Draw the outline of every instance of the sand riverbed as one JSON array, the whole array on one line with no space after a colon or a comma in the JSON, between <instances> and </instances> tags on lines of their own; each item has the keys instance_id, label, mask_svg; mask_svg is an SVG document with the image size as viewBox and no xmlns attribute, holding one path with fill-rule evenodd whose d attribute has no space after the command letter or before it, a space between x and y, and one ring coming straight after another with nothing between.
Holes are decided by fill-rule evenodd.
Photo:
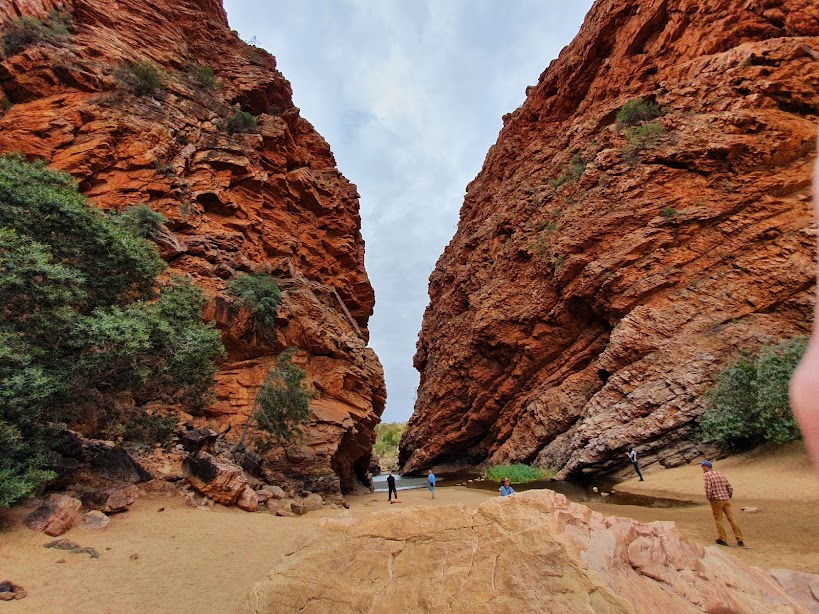
<instances>
[{"instance_id":1,"label":"sand riverbed","mask_svg":"<svg viewBox=\"0 0 819 614\"><path fill-rule=\"evenodd\" d=\"M321 518L336 516L362 516L398 506L410 513L413 506L461 504L474 509L494 493L465 487L439 487L434 502L426 490L400 491L401 503L390 506L382 493L350 498L350 511L327 509L298 518L277 518L265 512L253 514L220 507L205 511L184 506L181 497L142 497L125 513L112 516L110 528L100 533L75 527L63 537L100 551L101 559L43 548L52 538L15 525L22 511L5 515L6 527L0 531L0 580L9 579L27 588L28 598L0 605L5 613L120 614L124 612L232 613L250 588L267 575L273 561L293 550L301 538L320 529ZM729 552L747 563L767 568L782 567L819 574L819 487L800 445L731 458L717 464L735 486L735 507L754 506L763 510L757 514L737 513L748 548L729 547ZM610 515L629 516L643 521L675 520L687 536L705 545L712 545L715 535L708 505L683 508L648 508L607 504L602 501L588 506ZM672 470L646 470L646 482L628 481L618 488L632 492L695 500L702 497L700 469L691 465Z\"/></svg>"}]
</instances>

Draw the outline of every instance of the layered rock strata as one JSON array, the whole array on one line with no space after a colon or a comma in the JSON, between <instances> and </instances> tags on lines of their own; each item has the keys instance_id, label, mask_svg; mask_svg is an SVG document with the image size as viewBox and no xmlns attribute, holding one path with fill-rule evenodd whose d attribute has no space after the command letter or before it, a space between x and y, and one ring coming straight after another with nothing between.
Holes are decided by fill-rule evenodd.
<instances>
[{"instance_id":1,"label":"layered rock strata","mask_svg":"<svg viewBox=\"0 0 819 614\"><path fill-rule=\"evenodd\" d=\"M255 587L240 611L250 614L268 614L300 611L321 614L342 611L412 613L416 612L487 613L587 613L634 614L722 612L808 614L807 606L819 603L807 595L804 607L768 573L739 562L716 547L705 549L685 539L671 522L644 524L630 519L604 516L551 491L531 491L486 502L474 511L461 506L419 507L409 510L386 511L353 520L325 520L322 531L275 565L268 578Z\"/></svg>"},{"instance_id":2,"label":"layered rock strata","mask_svg":"<svg viewBox=\"0 0 819 614\"><path fill-rule=\"evenodd\" d=\"M320 492L352 491L366 477L374 431L386 399L381 365L368 343L367 325L375 297L365 271L357 190L337 171L330 147L292 104L290 85L276 69L275 59L262 49L243 43L230 28L219 0L144 1L140 0L4 0L0 2L0 20L5 28L21 15L46 20L53 10L70 17L69 35L50 36L7 55L0 64L0 97L7 102L0 118L0 151L18 151L72 174L93 204L108 210L144 202L168 218L166 231L155 239L172 272L190 276L210 297L205 315L222 329L229 357L217 375L216 401L201 417L187 417L194 426L208 426L236 440L262 380L281 350L293 346L302 349L293 362L305 368L317 395L312 404L311 422L301 443L267 453L267 467L277 479L295 481ZM266 272L279 278L285 294L274 330L258 331L251 314L236 308L225 295L225 283L242 272ZM133 68L150 64L158 69L161 85L151 94L138 95ZM239 109L254 116L256 125L232 134L227 122Z\"/></svg>"},{"instance_id":3,"label":"layered rock strata","mask_svg":"<svg viewBox=\"0 0 819 614\"><path fill-rule=\"evenodd\" d=\"M681 464L707 451L692 439L694 422L703 409L703 395L721 368L747 350L808 332L812 305L815 231L809 209L809 187L819 113L819 3L815 0L640 0L600 0L594 4L578 36L527 91L526 103L509 115L477 178L469 185L457 231L430 278L430 300L414 358L421 380L415 411L401 445L401 464L409 472L440 464L532 462L558 470L561 477L608 473L628 464L623 452L633 443L646 463ZM617 113L626 103L643 99L644 119L617 124Z\"/></svg>"}]
</instances>

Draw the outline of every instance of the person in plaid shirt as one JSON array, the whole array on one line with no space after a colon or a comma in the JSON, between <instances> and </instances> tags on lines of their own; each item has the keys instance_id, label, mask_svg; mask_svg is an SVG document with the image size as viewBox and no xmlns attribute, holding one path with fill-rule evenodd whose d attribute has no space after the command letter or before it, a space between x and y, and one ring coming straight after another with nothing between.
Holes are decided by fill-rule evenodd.
<instances>
[{"instance_id":1,"label":"person in plaid shirt","mask_svg":"<svg viewBox=\"0 0 819 614\"><path fill-rule=\"evenodd\" d=\"M722 520L723 513L726 516L739 546L744 546L743 536L733 514L730 501L733 494L733 489L725 476L718 472L713 470L713 465L709 460L700 462L703 472L706 496L711 506L718 533L717 543L721 545L727 545L727 535Z\"/></svg>"}]
</instances>

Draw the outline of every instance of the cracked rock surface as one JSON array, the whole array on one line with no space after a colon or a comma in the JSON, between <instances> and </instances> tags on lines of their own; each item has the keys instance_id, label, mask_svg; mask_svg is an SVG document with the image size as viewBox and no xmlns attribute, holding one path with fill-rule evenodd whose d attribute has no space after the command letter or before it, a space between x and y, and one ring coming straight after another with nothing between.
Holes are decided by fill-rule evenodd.
<instances>
[{"instance_id":1,"label":"cracked rock surface","mask_svg":"<svg viewBox=\"0 0 819 614\"><path fill-rule=\"evenodd\" d=\"M278 562L267 579L256 586L243 605L243 614L367 612L434 612L502 614L546 612L612 614L700 613L721 606L729 611L755 613L807 613L767 572L741 563L716 548L705 549L685 539L671 522L645 524L625 518L607 517L545 489L491 500L473 511L461 506L421 507L380 512L354 520L325 520L321 532Z\"/></svg>"}]
</instances>

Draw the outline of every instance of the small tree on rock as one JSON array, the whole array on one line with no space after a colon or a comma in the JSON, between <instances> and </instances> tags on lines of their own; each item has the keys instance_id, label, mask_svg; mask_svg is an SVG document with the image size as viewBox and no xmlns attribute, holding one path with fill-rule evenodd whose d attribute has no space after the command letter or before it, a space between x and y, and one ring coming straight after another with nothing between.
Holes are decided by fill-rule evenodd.
<instances>
[{"instance_id":1,"label":"small tree on rock","mask_svg":"<svg viewBox=\"0 0 819 614\"><path fill-rule=\"evenodd\" d=\"M292 357L299 349L290 347L279 355L276 366L269 372L262 384L241 437L234 450L242 450L250 424L255 420L260 428L270 435L274 440L287 442L293 439L301 425L309 422L309 404L314 394L304 388L303 384L306 374L304 370L292 364Z\"/></svg>"}]
</instances>

